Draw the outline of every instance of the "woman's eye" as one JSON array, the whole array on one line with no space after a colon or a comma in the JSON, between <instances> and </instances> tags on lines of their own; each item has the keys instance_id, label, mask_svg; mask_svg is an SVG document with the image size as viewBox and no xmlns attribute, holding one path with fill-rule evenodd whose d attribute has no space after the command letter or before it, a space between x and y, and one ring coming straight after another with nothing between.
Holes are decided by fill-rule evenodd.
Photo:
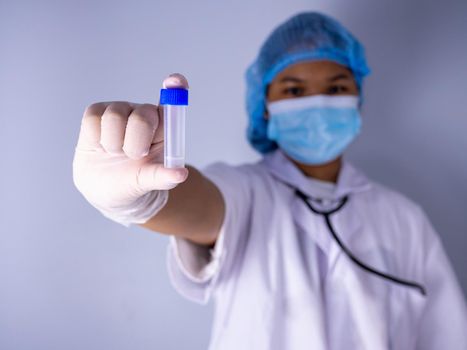
<instances>
[{"instance_id":1,"label":"woman's eye","mask_svg":"<svg viewBox=\"0 0 467 350\"><path fill-rule=\"evenodd\" d=\"M283 90L283 92L285 95L298 96L302 96L304 92L304 89L300 87L291 87Z\"/></svg>"},{"instance_id":2,"label":"woman's eye","mask_svg":"<svg viewBox=\"0 0 467 350\"><path fill-rule=\"evenodd\" d=\"M347 92L348 88L342 85L334 85L328 88L328 94L336 94L343 93Z\"/></svg>"}]
</instances>

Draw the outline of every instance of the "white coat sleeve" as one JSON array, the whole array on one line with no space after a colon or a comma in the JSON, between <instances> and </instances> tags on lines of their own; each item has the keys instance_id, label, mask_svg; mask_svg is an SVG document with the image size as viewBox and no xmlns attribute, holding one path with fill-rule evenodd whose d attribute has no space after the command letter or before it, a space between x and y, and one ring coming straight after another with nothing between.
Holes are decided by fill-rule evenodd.
<instances>
[{"instance_id":1,"label":"white coat sleeve","mask_svg":"<svg viewBox=\"0 0 467 350\"><path fill-rule=\"evenodd\" d=\"M465 299L452 267L439 238L428 219L424 219L424 229L428 243L427 253L425 261L425 281L427 289L427 299L421 320L417 344L417 349L422 350L436 350L440 349L461 350L467 349L467 309Z\"/></svg>"},{"instance_id":2,"label":"white coat sleeve","mask_svg":"<svg viewBox=\"0 0 467 350\"><path fill-rule=\"evenodd\" d=\"M202 304L206 304L222 279L228 279L235 267L240 244L245 241L245 236L249 230L248 226L251 202L251 190L246 166L232 166L218 161L201 170L203 174L215 184L221 192L225 205L225 214L214 249L207 248L174 236L170 236L167 252L167 267L171 283L178 293L190 300Z\"/></svg>"}]
</instances>

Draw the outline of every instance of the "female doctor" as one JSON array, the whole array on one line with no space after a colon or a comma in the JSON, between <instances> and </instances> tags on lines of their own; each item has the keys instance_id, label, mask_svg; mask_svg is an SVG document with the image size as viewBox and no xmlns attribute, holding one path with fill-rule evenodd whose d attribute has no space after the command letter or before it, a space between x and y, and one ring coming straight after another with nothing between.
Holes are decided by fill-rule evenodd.
<instances>
[{"instance_id":1,"label":"female doctor","mask_svg":"<svg viewBox=\"0 0 467 350\"><path fill-rule=\"evenodd\" d=\"M85 111L73 162L73 182L87 200L105 216L126 226L137 224L153 231L170 235L167 258L169 275L176 290L189 299L202 304L214 299L215 313L210 349L369 349L467 349L467 312L463 295L438 236L420 206L399 193L369 179L341 155L359 133L361 125L360 110L363 80L369 72L363 48L353 35L335 20L321 13L299 13L277 27L264 42L256 59L247 71L248 140L263 156L259 162L232 166L220 161L200 170L190 166L180 169L163 168L163 141L162 110L156 105L125 102L105 102L92 104ZM189 88L186 79L181 74L173 74L164 81L163 86Z\"/></svg>"}]
</instances>

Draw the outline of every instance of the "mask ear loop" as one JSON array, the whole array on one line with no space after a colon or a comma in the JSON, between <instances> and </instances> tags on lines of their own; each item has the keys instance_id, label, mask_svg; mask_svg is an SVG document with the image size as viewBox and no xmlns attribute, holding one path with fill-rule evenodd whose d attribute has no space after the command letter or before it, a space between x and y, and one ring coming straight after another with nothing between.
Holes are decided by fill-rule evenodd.
<instances>
[{"instance_id":1,"label":"mask ear loop","mask_svg":"<svg viewBox=\"0 0 467 350\"><path fill-rule=\"evenodd\" d=\"M423 296L427 296L426 288L420 284L412 281L402 279L397 277L378 270L364 263L354 256L352 252L346 247L339 237L335 231L333 227L330 219L330 215L340 210L347 202L349 198L346 196L341 199L341 201L337 207L329 211L322 211L318 210L311 205L308 201L308 197L304 193L299 190L295 188L295 192L305 203L311 211L317 214L322 215L325 219L326 224L331 234L337 243L347 256L357 265L368 272L376 275L384 279L394 282L398 284L417 289Z\"/></svg>"}]
</instances>

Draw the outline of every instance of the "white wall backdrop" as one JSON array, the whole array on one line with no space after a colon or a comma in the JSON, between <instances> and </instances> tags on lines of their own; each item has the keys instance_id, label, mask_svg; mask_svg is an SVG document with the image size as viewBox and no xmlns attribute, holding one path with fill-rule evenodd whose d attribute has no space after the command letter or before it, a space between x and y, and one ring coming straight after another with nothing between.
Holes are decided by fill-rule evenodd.
<instances>
[{"instance_id":1,"label":"white wall backdrop","mask_svg":"<svg viewBox=\"0 0 467 350\"><path fill-rule=\"evenodd\" d=\"M103 217L87 203L73 185L71 167L81 117L86 105L98 101L121 100L156 103L162 79L171 72L182 72L188 77L191 89L187 136L187 156L190 164L201 167L217 160L239 163L259 159L245 139L246 116L244 108L244 70L252 60L265 36L280 22L301 10L320 10L336 17L352 30L365 45L373 72L365 85L364 132L348 153L348 157L371 177L402 192L422 204L439 232L465 291L467 287L467 185L467 113L465 105L467 98L467 2L463 0L418 0L252 1L52 1L0 1L0 220L0 349L48 349L205 349L209 341L212 306L200 306L184 300L170 287L165 266L167 238L139 227L125 228Z\"/></svg>"}]
</instances>

